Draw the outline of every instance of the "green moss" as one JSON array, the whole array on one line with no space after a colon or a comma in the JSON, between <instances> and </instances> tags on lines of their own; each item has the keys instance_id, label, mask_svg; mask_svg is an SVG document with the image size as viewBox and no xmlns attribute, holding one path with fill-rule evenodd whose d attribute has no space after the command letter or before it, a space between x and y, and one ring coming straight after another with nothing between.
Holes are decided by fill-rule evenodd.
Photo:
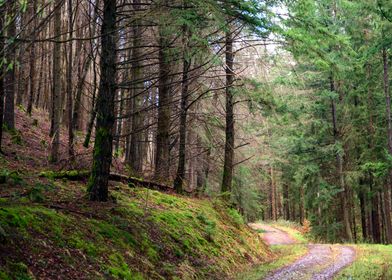
<instances>
[{"instance_id":1,"label":"green moss","mask_svg":"<svg viewBox=\"0 0 392 280\"><path fill-rule=\"evenodd\" d=\"M140 280L144 279L142 275L138 273L133 272L125 261L123 256L117 253L116 253L109 256L109 261L110 265L107 268L109 274L116 279L133 280Z\"/></svg>"},{"instance_id":2,"label":"green moss","mask_svg":"<svg viewBox=\"0 0 392 280\"><path fill-rule=\"evenodd\" d=\"M86 241L82 235L81 237L81 233L74 233L70 238L68 241L68 245L74 248L79 249L86 253L87 255L92 256L94 257L98 255L99 250L94 243L87 240Z\"/></svg>"},{"instance_id":3,"label":"green moss","mask_svg":"<svg viewBox=\"0 0 392 280\"><path fill-rule=\"evenodd\" d=\"M0 270L0 279L5 280L12 280L8 274L4 271Z\"/></svg>"},{"instance_id":4,"label":"green moss","mask_svg":"<svg viewBox=\"0 0 392 280\"><path fill-rule=\"evenodd\" d=\"M249 255L254 263L262 259L262 254L266 249L257 236L245 227L236 225L234 219L230 218L226 208L215 208L210 201L170 195L141 188L130 189L127 185L120 184L111 192L117 199L117 204L99 207L99 219L90 218L89 213L96 214L97 208L88 203L81 203L78 211L55 211L37 206L9 206L0 208L0 225L7 234L15 232L22 233L31 244L29 250L34 256L42 254L42 246L33 251L34 243L43 244L43 241L57 251L63 262L72 266L81 261L86 262L90 268L99 267L104 269L93 273L107 273L88 278L142 279L141 271L146 279L175 278L183 279L192 274L198 279L227 278L250 265ZM164 265L169 259L172 265Z\"/></svg>"},{"instance_id":5,"label":"green moss","mask_svg":"<svg viewBox=\"0 0 392 280\"><path fill-rule=\"evenodd\" d=\"M230 208L227 211L228 214L234 223L237 227L238 228L244 225L244 221L242 216L240 215L236 209Z\"/></svg>"},{"instance_id":6,"label":"green moss","mask_svg":"<svg viewBox=\"0 0 392 280\"><path fill-rule=\"evenodd\" d=\"M16 263L12 263L9 265L10 269L10 275L9 273L11 279L24 280L30 280L32 279L30 275L29 276L28 267L22 262L18 262Z\"/></svg>"}]
</instances>

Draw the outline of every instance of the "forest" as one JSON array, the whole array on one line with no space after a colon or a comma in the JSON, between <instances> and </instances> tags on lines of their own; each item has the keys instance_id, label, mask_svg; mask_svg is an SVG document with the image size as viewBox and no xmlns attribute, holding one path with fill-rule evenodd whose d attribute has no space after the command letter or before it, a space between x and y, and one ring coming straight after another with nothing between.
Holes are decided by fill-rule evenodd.
<instances>
[{"instance_id":1,"label":"forest","mask_svg":"<svg viewBox=\"0 0 392 280\"><path fill-rule=\"evenodd\" d=\"M0 0L0 280L53 279L351 279L392 279L392 115L391 111L392 27L392 1L385 0Z\"/></svg>"}]
</instances>

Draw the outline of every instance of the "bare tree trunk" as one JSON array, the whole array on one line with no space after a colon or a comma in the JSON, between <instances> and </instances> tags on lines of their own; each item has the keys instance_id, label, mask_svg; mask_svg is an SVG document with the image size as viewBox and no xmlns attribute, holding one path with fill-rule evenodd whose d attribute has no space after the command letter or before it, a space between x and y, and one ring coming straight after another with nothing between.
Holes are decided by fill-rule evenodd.
<instances>
[{"instance_id":1,"label":"bare tree trunk","mask_svg":"<svg viewBox=\"0 0 392 280\"><path fill-rule=\"evenodd\" d=\"M225 69L226 73L226 114L225 149L224 162L222 184L222 192L230 192L232 187L234 163L234 102L233 89L232 89L234 81L234 62L233 43L232 32L227 30L226 35L226 48L225 52L226 60L226 65Z\"/></svg>"},{"instance_id":2,"label":"bare tree trunk","mask_svg":"<svg viewBox=\"0 0 392 280\"><path fill-rule=\"evenodd\" d=\"M384 90L386 101L386 112L387 126L388 152L392 157L392 129L391 106L391 99L389 89L389 72L388 57L387 50L383 47L382 54L383 59L384 81ZM392 180L392 170L389 170L389 177L386 184L384 184L384 192L385 214L386 242L390 245L392 242L392 232L391 209L391 203L389 193L390 188L391 190Z\"/></svg>"},{"instance_id":3,"label":"bare tree trunk","mask_svg":"<svg viewBox=\"0 0 392 280\"><path fill-rule=\"evenodd\" d=\"M35 81L34 77L36 68L35 57L35 44L34 39L35 41L35 36L34 36L32 44L30 46L30 56L29 83L29 96L27 106L27 113L30 117L31 116L33 103L34 99L35 85ZM32 18L33 16L33 26L32 30L35 30L36 28L37 17L36 16L37 4L37 0L33 0L33 7L31 13Z\"/></svg>"},{"instance_id":4,"label":"bare tree trunk","mask_svg":"<svg viewBox=\"0 0 392 280\"><path fill-rule=\"evenodd\" d=\"M66 84L67 92L67 104L68 112L67 110L68 124L68 154L70 157L74 156L74 137L72 121L73 121L72 107L72 77L73 55L73 19L72 0L68 0L68 21L69 43L67 73L67 86Z\"/></svg>"},{"instance_id":5,"label":"bare tree trunk","mask_svg":"<svg viewBox=\"0 0 392 280\"><path fill-rule=\"evenodd\" d=\"M96 108L97 113L96 134L94 147L92 171L89 181L88 188L90 200L95 201L107 201L108 197L108 181L110 173L110 168L112 160L113 128L115 120L114 109L116 85L116 1L110 0L104 0L103 15L103 20L101 30L101 51L100 70L101 76Z\"/></svg>"},{"instance_id":6,"label":"bare tree trunk","mask_svg":"<svg viewBox=\"0 0 392 280\"><path fill-rule=\"evenodd\" d=\"M93 95L92 97L90 118L88 123L87 128L85 139L83 146L87 148L89 145L91 137L92 131L96 117L96 110L95 106L96 102L95 102L97 87L97 72L96 65L94 62L93 67Z\"/></svg>"},{"instance_id":7,"label":"bare tree trunk","mask_svg":"<svg viewBox=\"0 0 392 280\"><path fill-rule=\"evenodd\" d=\"M60 131L61 97L61 43L55 41L54 45L53 58L53 75L52 98L52 126L51 130L53 139L52 144L50 160L52 162L58 162L60 139ZM55 5L56 9L54 13L54 34L57 40L59 40L61 35L61 6L62 0L56 0Z\"/></svg>"},{"instance_id":8,"label":"bare tree trunk","mask_svg":"<svg viewBox=\"0 0 392 280\"><path fill-rule=\"evenodd\" d=\"M2 144L3 124L4 102L4 67L1 63L0 66L0 153L2 153ZM3 5L1 6L0 7L0 55L0 60L3 61L4 47L4 40L3 36L5 21L5 16L4 5Z\"/></svg>"},{"instance_id":9,"label":"bare tree trunk","mask_svg":"<svg viewBox=\"0 0 392 280\"><path fill-rule=\"evenodd\" d=\"M289 188L288 184L283 184L283 201L284 215L284 219L286 220L290 220L289 196Z\"/></svg>"},{"instance_id":10,"label":"bare tree trunk","mask_svg":"<svg viewBox=\"0 0 392 280\"><path fill-rule=\"evenodd\" d=\"M168 54L169 38L166 38L167 34L164 34L163 30L160 30L159 69L159 89L158 112L158 125L156 139L156 146L155 169L155 176L160 179L167 178L169 177L170 143L169 134L170 136L170 122L171 112L170 103L171 103L169 75L170 71L170 66ZM167 6L167 1L164 1L163 5ZM161 29L166 28L161 26Z\"/></svg>"},{"instance_id":11,"label":"bare tree trunk","mask_svg":"<svg viewBox=\"0 0 392 280\"><path fill-rule=\"evenodd\" d=\"M5 80L5 93L4 116L4 123L10 130L15 128L14 98L15 100L15 66L16 68L15 59L15 44L11 43L8 47L6 53L7 61L13 63L13 67L6 72L4 80ZM16 1L7 1L8 16L12 19L7 28L7 33L8 37L15 37L16 33L15 17Z\"/></svg>"},{"instance_id":12,"label":"bare tree trunk","mask_svg":"<svg viewBox=\"0 0 392 280\"><path fill-rule=\"evenodd\" d=\"M73 110L72 125L74 130L80 130L79 123L81 106L82 96L84 85L88 70L94 58L93 52L93 48L91 46L90 52L87 56L86 60L81 70L76 88L75 100ZM93 17L93 22L90 37L94 37L96 32L96 25L97 27L96 21L98 14L99 4L100 0L96 0ZM88 141L87 144L88 147ZM91 135L91 130L90 133ZM86 138L87 140L87 135Z\"/></svg>"},{"instance_id":13,"label":"bare tree trunk","mask_svg":"<svg viewBox=\"0 0 392 280\"><path fill-rule=\"evenodd\" d=\"M179 132L180 136L179 145L179 150L178 165L176 177L174 183L174 187L177 193L183 193L183 182L185 178L185 172L186 150L186 141L187 119L188 101L189 73L191 62L189 58L187 58L188 46L188 36L191 34L188 34L187 28L183 28L184 32L183 37L184 35L183 44L184 48L183 53L183 59L182 82L181 90L180 119L180 123Z\"/></svg>"},{"instance_id":14,"label":"bare tree trunk","mask_svg":"<svg viewBox=\"0 0 392 280\"><path fill-rule=\"evenodd\" d=\"M133 27L133 35L134 37L133 42L132 65L132 73L131 75L133 80L132 93L132 115L131 119L132 123L132 129L129 146L129 153L128 162L133 172L140 174L143 168L143 142L144 138L142 128L143 130L143 116L142 112L144 84L142 80L143 77L141 69L140 60L142 53L140 48L141 44L142 32L140 24L140 19L138 19ZM140 0L134 0L134 7L136 12L140 10Z\"/></svg>"},{"instance_id":15,"label":"bare tree trunk","mask_svg":"<svg viewBox=\"0 0 392 280\"><path fill-rule=\"evenodd\" d=\"M277 216L276 197L276 191L275 178L273 166L271 164L270 169L270 180L271 202L271 219L273 220L277 220Z\"/></svg>"}]
</instances>

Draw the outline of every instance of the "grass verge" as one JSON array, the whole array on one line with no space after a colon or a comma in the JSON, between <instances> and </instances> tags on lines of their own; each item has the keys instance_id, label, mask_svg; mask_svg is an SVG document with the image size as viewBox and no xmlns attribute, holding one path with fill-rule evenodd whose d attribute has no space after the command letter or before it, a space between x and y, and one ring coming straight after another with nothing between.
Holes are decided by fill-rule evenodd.
<instances>
[{"instance_id":1,"label":"grass verge","mask_svg":"<svg viewBox=\"0 0 392 280\"><path fill-rule=\"evenodd\" d=\"M388 280L392 279L392 245L359 244L361 245L355 245L357 253L357 257L353 264L343 270L337 275L335 279L340 280Z\"/></svg>"}]
</instances>

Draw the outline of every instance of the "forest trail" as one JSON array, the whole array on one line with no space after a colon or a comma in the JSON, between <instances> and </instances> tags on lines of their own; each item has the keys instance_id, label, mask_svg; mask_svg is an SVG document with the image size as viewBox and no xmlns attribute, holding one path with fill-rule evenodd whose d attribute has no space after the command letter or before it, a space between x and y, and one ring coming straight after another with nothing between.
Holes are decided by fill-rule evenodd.
<instances>
[{"instance_id":1,"label":"forest trail","mask_svg":"<svg viewBox=\"0 0 392 280\"><path fill-rule=\"evenodd\" d=\"M308 279L317 280L332 279L334 275L354 261L356 254L355 250L352 246L348 246L327 244L308 244L308 253L293 263L277 270L268 275L264 280L271 280ZM268 245L288 245L297 243L288 233L273 226L262 224L252 224L251 227L255 229L264 231L262 238L263 238Z\"/></svg>"}]
</instances>

